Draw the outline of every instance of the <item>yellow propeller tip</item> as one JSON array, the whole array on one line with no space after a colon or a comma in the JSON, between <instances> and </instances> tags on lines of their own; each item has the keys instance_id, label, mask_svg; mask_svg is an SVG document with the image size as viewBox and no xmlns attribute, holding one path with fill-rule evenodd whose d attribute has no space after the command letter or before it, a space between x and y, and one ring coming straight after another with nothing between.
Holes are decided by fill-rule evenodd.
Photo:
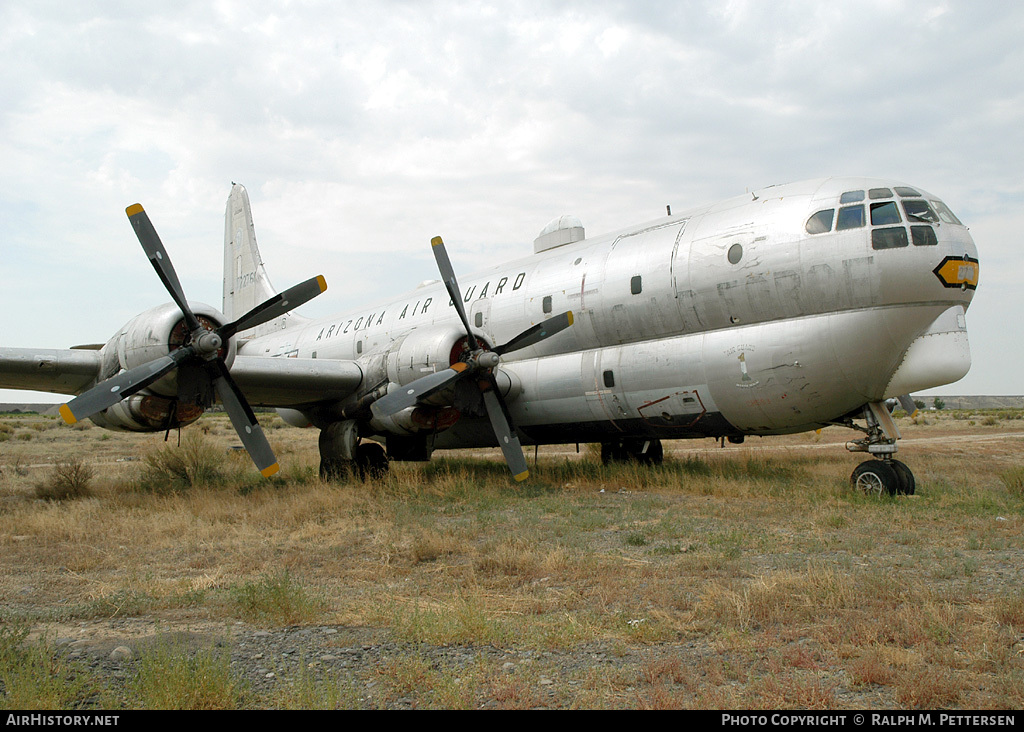
<instances>
[{"instance_id":1,"label":"yellow propeller tip","mask_svg":"<svg viewBox=\"0 0 1024 732\"><path fill-rule=\"evenodd\" d=\"M70 425L77 423L77 418L75 417L67 404L63 404L59 409L59 413L66 423Z\"/></svg>"},{"instance_id":2,"label":"yellow propeller tip","mask_svg":"<svg viewBox=\"0 0 1024 732\"><path fill-rule=\"evenodd\" d=\"M327 289L327 284L325 279L322 275L318 275L316 279L320 288L321 293Z\"/></svg>"},{"instance_id":3,"label":"yellow propeller tip","mask_svg":"<svg viewBox=\"0 0 1024 732\"><path fill-rule=\"evenodd\" d=\"M568 323L570 326L574 324L574 317L571 311L567 312L568 319Z\"/></svg>"},{"instance_id":4,"label":"yellow propeller tip","mask_svg":"<svg viewBox=\"0 0 1024 732\"><path fill-rule=\"evenodd\" d=\"M442 245L443 243L442 238L439 236L434 236L431 241L431 245L434 246Z\"/></svg>"},{"instance_id":5,"label":"yellow propeller tip","mask_svg":"<svg viewBox=\"0 0 1024 732\"><path fill-rule=\"evenodd\" d=\"M126 214L131 217L144 211L143 205L136 203L126 208Z\"/></svg>"},{"instance_id":6,"label":"yellow propeller tip","mask_svg":"<svg viewBox=\"0 0 1024 732\"><path fill-rule=\"evenodd\" d=\"M277 473L280 469L279 464L275 462L274 464L260 471L264 477L268 478Z\"/></svg>"},{"instance_id":7,"label":"yellow propeller tip","mask_svg":"<svg viewBox=\"0 0 1024 732\"><path fill-rule=\"evenodd\" d=\"M528 470L514 476L515 481L520 482L524 481L529 475L529 471Z\"/></svg>"}]
</instances>

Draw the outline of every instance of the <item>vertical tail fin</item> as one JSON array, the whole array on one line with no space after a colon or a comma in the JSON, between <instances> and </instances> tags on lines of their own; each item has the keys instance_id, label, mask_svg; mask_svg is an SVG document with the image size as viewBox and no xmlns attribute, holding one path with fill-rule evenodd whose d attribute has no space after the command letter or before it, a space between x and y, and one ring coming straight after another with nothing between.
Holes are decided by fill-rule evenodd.
<instances>
[{"instance_id":1,"label":"vertical tail fin","mask_svg":"<svg viewBox=\"0 0 1024 732\"><path fill-rule=\"evenodd\" d=\"M241 185L233 183L226 207L225 220L223 298L222 310L229 323L278 293L268 279L257 245L250 203L246 189ZM243 339L281 330L303 319L291 312L238 335Z\"/></svg>"}]
</instances>

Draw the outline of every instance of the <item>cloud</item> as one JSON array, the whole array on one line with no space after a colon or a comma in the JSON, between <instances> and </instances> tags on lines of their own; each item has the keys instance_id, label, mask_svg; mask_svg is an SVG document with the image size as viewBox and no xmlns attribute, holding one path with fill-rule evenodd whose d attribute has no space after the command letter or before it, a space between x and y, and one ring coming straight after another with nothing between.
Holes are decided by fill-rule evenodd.
<instances>
[{"instance_id":1,"label":"cloud","mask_svg":"<svg viewBox=\"0 0 1024 732\"><path fill-rule=\"evenodd\" d=\"M2 254L16 303L33 316L4 327L4 344L58 347L106 338L122 321L164 297L123 216L124 206L141 200L150 212L192 297L218 303L223 204L232 180L246 184L253 200L258 238L275 282L283 287L320 269L331 283L330 297L309 307L315 315L362 302L434 276L426 241L443 233L464 270L530 251L531 240L552 217L573 212L593 235L657 216L669 202L677 210L769 184L833 174L888 175L941 194L979 234L984 283L977 297L1022 304L1001 275L985 292L985 260L1015 263L1013 222L1024 212L1024 193L1015 161L1024 157L1024 93L1018 79L1024 60L1017 35L1024 13L1016 4L867 3L851 6L805 2L658 3L232 2L166 4L9 2L0 9L0 95ZM976 365L986 362L998 343L985 322L971 321ZM979 390L1006 390L993 374L974 382Z\"/></svg>"}]
</instances>

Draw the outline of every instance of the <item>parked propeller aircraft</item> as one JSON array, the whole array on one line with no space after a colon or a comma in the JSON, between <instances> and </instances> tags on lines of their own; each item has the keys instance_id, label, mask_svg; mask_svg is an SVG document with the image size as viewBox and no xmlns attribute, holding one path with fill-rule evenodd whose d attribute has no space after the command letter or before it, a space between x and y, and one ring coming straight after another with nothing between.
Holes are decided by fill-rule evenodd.
<instances>
[{"instance_id":1,"label":"parked propeller aircraft","mask_svg":"<svg viewBox=\"0 0 1024 732\"><path fill-rule=\"evenodd\" d=\"M739 443L748 435L785 434L842 424L863 434L846 447L872 457L853 470L852 484L868 492L913 493L914 473L894 456L900 433L889 412L896 399L913 412L911 392L957 381L970 367L965 315L979 279L977 252L970 233L940 199L916 187L874 178L830 178L768 188L589 239L577 218L561 216L534 240L534 253L471 275L460 285L441 238L431 241L442 280L426 282L413 291L342 315L312 321L292 311L327 288L320 276L279 293L271 286L258 250L248 196L243 186L233 185L226 207L223 309L187 300L166 250L141 205L126 209L131 225L173 301L141 313L103 345L60 350L0 348L0 386L78 395L60 409L70 424L87 417L108 430L163 431L190 424L219 398L258 469L269 477L279 466L249 404L273 406L289 424L320 428L321 474L382 473L390 460L428 460L435 449L499 446L517 481L529 475L521 445L601 442L603 461L661 462L662 440L712 437Z\"/></svg>"}]
</instances>

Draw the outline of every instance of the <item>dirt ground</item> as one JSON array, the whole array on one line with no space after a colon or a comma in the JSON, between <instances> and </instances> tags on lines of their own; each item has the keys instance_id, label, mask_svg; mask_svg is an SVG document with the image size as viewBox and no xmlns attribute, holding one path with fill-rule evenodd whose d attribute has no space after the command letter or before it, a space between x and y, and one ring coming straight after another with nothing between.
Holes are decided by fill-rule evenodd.
<instances>
[{"instance_id":1,"label":"dirt ground","mask_svg":"<svg viewBox=\"0 0 1024 732\"><path fill-rule=\"evenodd\" d=\"M675 474L572 472L564 464L594 462L593 448L559 445L538 450L541 482L532 495L516 496L494 485L503 474L474 468L468 474L483 485L479 497L443 472L424 474L412 465L392 487L317 485L315 433L271 426L270 440L295 481L274 490L222 490L164 497L134 493L125 487L161 437L53 427L37 417L0 417L12 436L0 445L0 597L5 622L27 622L63 656L82 664L127 707L141 703L126 690L148 652L169 642L186 651L222 649L246 690L239 703L251 707L607 707L1018 708L1024 701L1023 497L1008 487L1006 476L1024 468L1024 419L980 413L903 418L900 456L918 475L918 495L874 502L848 494L847 477L863 456L848 454L842 444L858 434L840 429L721 445L712 441L666 443L667 464L696 460L708 472L677 486ZM32 492L56 462L75 455L96 469L94 497L61 503L37 500ZM240 593L286 571L284 591L310 598L310 607L294 614L252 613L239 606ZM214 418L206 435L233 454L231 429ZM467 451L454 458L501 460L496 451ZM311 697L300 692L308 681L321 690Z\"/></svg>"}]
</instances>

